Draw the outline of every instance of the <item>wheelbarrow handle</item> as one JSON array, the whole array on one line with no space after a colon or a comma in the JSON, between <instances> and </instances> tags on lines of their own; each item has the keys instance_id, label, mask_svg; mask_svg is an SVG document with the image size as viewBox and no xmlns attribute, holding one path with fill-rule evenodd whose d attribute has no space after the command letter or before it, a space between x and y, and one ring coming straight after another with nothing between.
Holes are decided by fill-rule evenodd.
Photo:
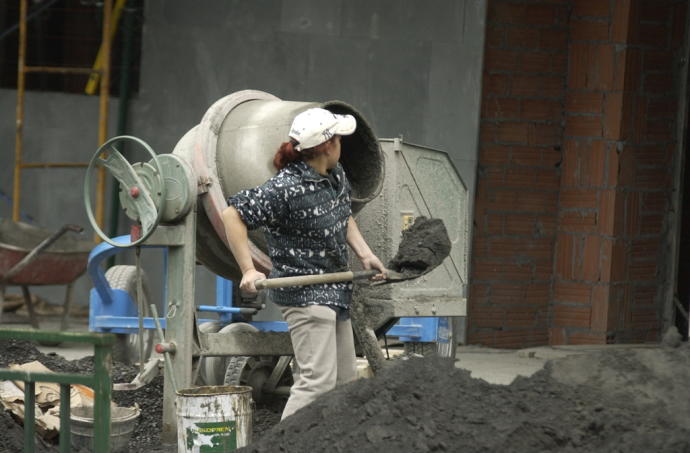
<instances>
[{"instance_id":1,"label":"wheelbarrow handle","mask_svg":"<svg viewBox=\"0 0 690 453\"><path fill-rule=\"evenodd\" d=\"M287 277L258 280L254 282L255 286L258 290L276 288L317 284L344 282L369 278L380 273L378 270L364 270L360 271L348 271L332 273Z\"/></svg>"},{"instance_id":2,"label":"wheelbarrow handle","mask_svg":"<svg viewBox=\"0 0 690 453\"><path fill-rule=\"evenodd\" d=\"M57 231L42 241L36 246L21 260L6 272L5 275L0 278L0 284L11 280L16 275L29 265L32 262L46 249L50 246L69 230L75 232L80 233L84 230L81 226L72 224L65 224Z\"/></svg>"}]
</instances>

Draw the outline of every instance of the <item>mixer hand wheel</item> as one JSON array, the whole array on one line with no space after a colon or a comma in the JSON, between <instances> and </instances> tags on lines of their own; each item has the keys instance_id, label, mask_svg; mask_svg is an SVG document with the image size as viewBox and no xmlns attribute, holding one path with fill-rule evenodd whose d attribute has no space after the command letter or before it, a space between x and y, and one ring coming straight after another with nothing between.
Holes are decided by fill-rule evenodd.
<instances>
[{"instance_id":1,"label":"mixer hand wheel","mask_svg":"<svg viewBox=\"0 0 690 453\"><path fill-rule=\"evenodd\" d=\"M129 136L118 136L110 139L100 146L91 160L87 169L84 187L84 195L87 213L92 226L96 232L103 240L116 247L129 247L138 245L145 241L153 232L160 221L162 214L162 203L165 198L165 185L160 163L155 153L147 143L137 137ZM99 226L92 211L91 200L91 186L92 174L97 166L101 166L107 169L120 184L121 188L129 198L130 216L135 216L143 228L140 237L136 240L126 244L115 242L104 233ZM144 149L151 157L150 163L154 178L152 182L156 187L158 203L155 202L146 184L139 174L114 145L119 142L133 142ZM132 208L136 212L131 212Z\"/></svg>"}]
</instances>

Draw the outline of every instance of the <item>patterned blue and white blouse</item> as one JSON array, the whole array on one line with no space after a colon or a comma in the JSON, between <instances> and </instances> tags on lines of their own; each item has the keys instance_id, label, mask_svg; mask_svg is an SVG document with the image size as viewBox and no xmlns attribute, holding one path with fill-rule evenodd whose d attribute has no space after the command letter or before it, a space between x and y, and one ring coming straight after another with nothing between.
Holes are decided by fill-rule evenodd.
<instances>
[{"instance_id":1,"label":"patterned blue and white blouse","mask_svg":"<svg viewBox=\"0 0 690 453\"><path fill-rule=\"evenodd\" d=\"M261 186L239 192L228 199L228 203L235 207L249 230L263 228L268 246L268 251L273 267L269 278L329 273L347 270L348 265L347 232L348 220L351 214L351 187L340 163L330 173L330 177L322 176L304 161L296 161L289 164ZM352 292L352 282L271 289L268 296L278 305L288 306L327 305L332 307L349 308Z\"/></svg>"}]
</instances>

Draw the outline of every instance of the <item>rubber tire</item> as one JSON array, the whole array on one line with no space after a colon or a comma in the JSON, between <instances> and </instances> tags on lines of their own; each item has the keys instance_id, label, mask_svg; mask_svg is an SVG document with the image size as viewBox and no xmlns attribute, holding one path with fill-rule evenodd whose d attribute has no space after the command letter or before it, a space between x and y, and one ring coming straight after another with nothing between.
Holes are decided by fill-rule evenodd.
<instances>
[{"instance_id":1,"label":"rubber tire","mask_svg":"<svg viewBox=\"0 0 690 453\"><path fill-rule=\"evenodd\" d=\"M277 363L279 356L233 356L228 358L227 366L224 381L224 385L239 385L252 387L252 397L255 402L262 401L265 395L263 393L263 385L271 374ZM288 367L285 374L291 375ZM285 380L284 376L281 381Z\"/></svg>"},{"instance_id":2,"label":"rubber tire","mask_svg":"<svg viewBox=\"0 0 690 453\"><path fill-rule=\"evenodd\" d=\"M136 266L130 265L116 265L107 270L105 277L112 289L124 290L129 293L135 305L136 310L138 307L138 302L134 296L136 293ZM112 355L113 361L116 361L128 364L133 364L139 362L138 333L130 334L116 334L115 344L113 344ZM144 362L150 357L152 351L154 339L154 335L153 331L146 329L144 335ZM142 277L142 287L144 295L144 316L149 316L149 305L150 295L145 274L141 269Z\"/></svg>"}]
</instances>

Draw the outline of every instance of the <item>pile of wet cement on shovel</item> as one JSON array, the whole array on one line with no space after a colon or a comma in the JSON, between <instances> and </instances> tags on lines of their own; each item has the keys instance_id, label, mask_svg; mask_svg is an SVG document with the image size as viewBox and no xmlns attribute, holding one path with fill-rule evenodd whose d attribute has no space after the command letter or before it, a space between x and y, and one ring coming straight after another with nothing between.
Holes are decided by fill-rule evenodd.
<instances>
[{"instance_id":1,"label":"pile of wet cement on shovel","mask_svg":"<svg viewBox=\"0 0 690 453\"><path fill-rule=\"evenodd\" d=\"M491 385L482 380L471 378L469 372L452 367L448 360L427 358L399 362L372 379L358 381L336 389L274 427L242 451L254 453L283 452L421 452L444 451L482 452L494 451L517 452L627 452L631 451L670 452L690 451L690 431L686 422L690 416L689 368L690 348L685 345L678 348L615 349L558 359L548 363L545 369L528 378L519 377L509 386Z\"/></svg>"},{"instance_id":2,"label":"pile of wet cement on shovel","mask_svg":"<svg viewBox=\"0 0 690 453\"><path fill-rule=\"evenodd\" d=\"M445 258L450 254L451 244L445 225L441 219L434 218L430 219L420 215L415 220L414 224L407 229L403 231L401 241L397 253L386 267L401 274L403 278L414 278L422 275L432 270L442 263Z\"/></svg>"},{"instance_id":3,"label":"pile of wet cement on shovel","mask_svg":"<svg viewBox=\"0 0 690 453\"><path fill-rule=\"evenodd\" d=\"M470 376L469 372L452 367L448 360L429 358L396 361L375 378L356 381L325 395L278 425L284 399L257 405L254 418L253 444L241 451L256 453L281 452L389 452L463 451L470 452L504 451L615 452L643 451L670 452L690 451L690 430L686 427L690 413L690 366L690 346L683 344L679 347L615 348L553 360L541 371L529 378L519 377L509 386L492 385ZM159 436L162 418L162 380L159 376L150 384L134 392L113 392L113 398L121 406L141 405L142 413L128 448L131 453L171 452L175 447L161 445ZM91 357L69 362L58 356L41 354L28 342L0 341L0 367L37 359L55 371L87 373L94 369ZM0 453L23 451L22 427L6 412L0 410ZM129 382L136 373L136 367L113 363L114 382ZM36 452L57 452L57 446L38 445Z\"/></svg>"}]
</instances>

